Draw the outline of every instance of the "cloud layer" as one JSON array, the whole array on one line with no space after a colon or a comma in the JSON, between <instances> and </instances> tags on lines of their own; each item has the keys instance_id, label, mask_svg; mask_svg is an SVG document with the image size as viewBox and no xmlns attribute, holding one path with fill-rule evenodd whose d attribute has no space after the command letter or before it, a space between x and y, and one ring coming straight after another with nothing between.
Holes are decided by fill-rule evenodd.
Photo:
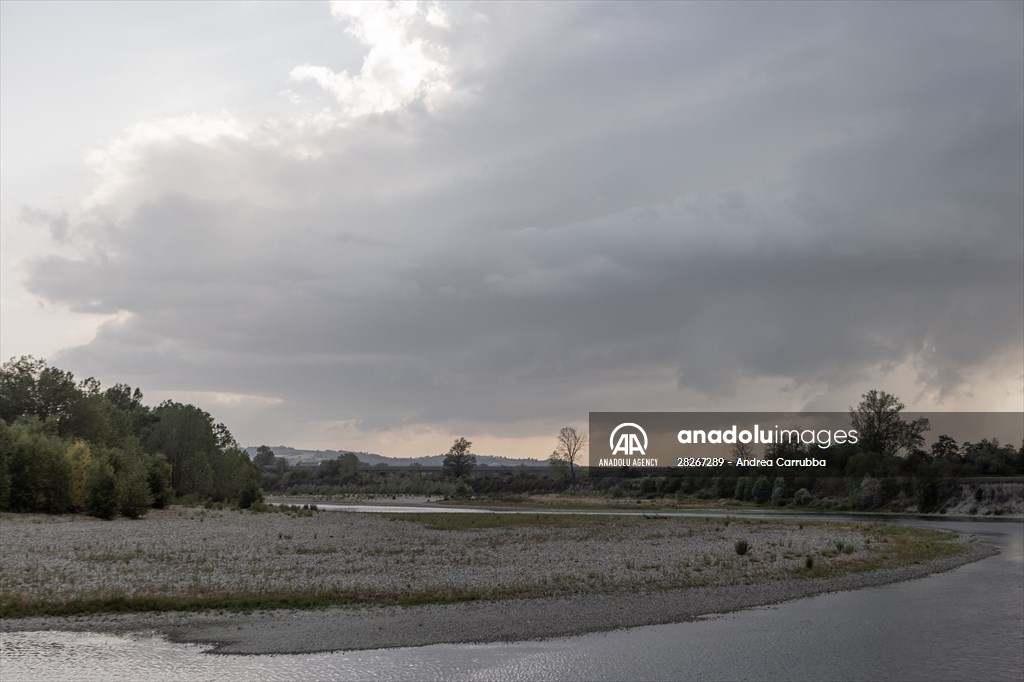
<instances>
[{"instance_id":1,"label":"cloud layer","mask_svg":"<svg viewBox=\"0 0 1024 682\"><path fill-rule=\"evenodd\" d=\"M530 436L603 409L676 409L719 399L766 410L764 386L796 386L805 397L840 394L839 407L855 400L850 386L884 383L882 369L912 366L914 387L940 395L984 391L975 378L994 371L1020 386L1024 337L1024 61L1020 4L752 4L372 5L367 13L345 3L333 7L340 26L367 46L359 74L298 65L290 77L335 95L338 106L275 121L245 121L226 114L141 124L92 157L100 180L81 215L54 228L80 255L41 258L31 266L30 291L76 310L114 315L90 344L67 350L60 359L99 377L134 377L144 386L256 397L263 423L327 446L330 424L356 424L367 433L399 427ZM251 424L253 438L272 438Z\"/></svg>"}]
</instances>

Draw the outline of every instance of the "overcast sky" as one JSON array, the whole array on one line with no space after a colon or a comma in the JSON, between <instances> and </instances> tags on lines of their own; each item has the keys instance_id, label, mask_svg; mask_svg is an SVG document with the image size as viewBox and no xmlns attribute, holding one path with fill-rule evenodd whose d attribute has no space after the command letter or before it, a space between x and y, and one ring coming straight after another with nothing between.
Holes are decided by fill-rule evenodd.
<instances>
[{"instance_id":1,"label":"overcast sky","mask_svg":"<svg viewBox=\"0 0 1024 682\"><path fill-rule=\"evenodd\" d=\"M151 404L170 397L200 405L225 422L241 442L419 455L445 451L455 435L466 435L482 453L546 457L562 424L585 425L589 410L844 410L869 388L889 389L915 409L1024 410L1024 7L1023 3L526 3L520 4L24 3L0 2L0 223L2 358L33 353L81 376L140 386Z\"/></svg>"}]
</instances>

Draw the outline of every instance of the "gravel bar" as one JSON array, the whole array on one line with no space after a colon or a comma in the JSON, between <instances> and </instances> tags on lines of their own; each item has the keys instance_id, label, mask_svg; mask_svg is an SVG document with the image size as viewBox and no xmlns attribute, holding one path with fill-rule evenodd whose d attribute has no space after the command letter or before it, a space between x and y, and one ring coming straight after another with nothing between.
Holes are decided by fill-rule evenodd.
<instances>
[{"instance_id":1,"label":"gravel bar","mask_svg":"<svg viewBox=\"0 0 1024 682\"><path fill-rule=\"evenodd\" d=\"M1 619L0 632L50 630L161 634L175 641L211 644L215 653L257 654L322 652L452 643L530 640L682 621L821 594L919 578L995 554L996 548L961 535L966 551L928 562L822 578L791 578L806 553L826 551L837 540L857 547L850 558L869 553L864 543L872 536L872 524L704 519L582 518L545 525L464 530L433 530L421 524L370 514L320 513L311 517L172 509L141 521L109 521L2 518L2 589L78 594L80 589L154 590L153 584L195 585L201 572L211 589L233 584L247 590L254 574L264 586L298 578L321 586L362 585L383 589L445 589L449 584L534 587L553 596L410 606L349 606L304 610L285 609L251 612L159 612ZM165 552L146 558L152 544L198 561L202 570L167 564ZM41 580L30 570L58 556L66 562ZM737 538L751 539L751 557L737 557L732 546ZM671 587L701 574L705 583L694 587ZM345 543L316 545L314 539L337 540L341 535ZM622 577L609 583L605 574Z\"/></svg>"}]
</instances>

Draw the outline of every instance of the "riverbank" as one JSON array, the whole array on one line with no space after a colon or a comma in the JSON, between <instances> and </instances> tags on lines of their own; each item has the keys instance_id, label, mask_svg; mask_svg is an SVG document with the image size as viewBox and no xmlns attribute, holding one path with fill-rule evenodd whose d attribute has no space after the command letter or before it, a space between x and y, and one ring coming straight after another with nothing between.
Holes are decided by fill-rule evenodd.
<instances>
[{"instance_id":1,"label":"riverbank","mask_svg":"<svg viewBox=\"0 0 1024 682\"><path fill-rule=\"evenodd\" d=\"M817 594L911 579L981 558L995 550L960 536L885 524L820 521L595 516L451 514L258 514L175 508L140 521L101 521L72 517L3 516L2 631L51 629L108 632L158 632L176 640L215 643L221 652L278 653L423 645L430 643L532 639L684 620ZM291 603L322 608L254 611L256 605L287 606ZM137 613L61 615L115 609ZM183 612L173 608L197 609L220 604L224 609ZM745 555L736 553L740 540L749 543Z\"/></svg>"},{"instance_id":2,"label":"riverbank","mask_svg":"<svg viewBox=\"0 0 1024 682\"><path fill-rule=\"evenodd\" d=\"M212 645L214 654L286 654L417 646L442 643L471 643L534 640L624 628L695 620L705 616L776 604L818 594L857 589L918 578L957 567L996 553L986 545L975 543L963 554L923 564L832 578L783 580L766 585L744 585L621 595L584 595L568 598L549 598L402 607L334 607L316 610L281 610L246 613L204 612L140 613L69 617L38 617L0 621L0 632L44 630L157 634L174 641Z\"/></svg>"}]
</instances>

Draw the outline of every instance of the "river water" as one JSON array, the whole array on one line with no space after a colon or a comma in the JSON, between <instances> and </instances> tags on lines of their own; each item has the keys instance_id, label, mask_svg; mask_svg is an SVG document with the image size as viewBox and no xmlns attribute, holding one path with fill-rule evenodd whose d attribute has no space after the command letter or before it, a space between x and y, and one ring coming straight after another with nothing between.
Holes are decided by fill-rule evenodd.
<instances>
[{"instance_id":1,"label":"river water","mask_svg":"<svg viewBox=\"0 0 1024 682\"><path fill-rule=\"evenodd\" d=\"M214 655L197 645L173 644L157 637L58 632L11 633L0 635L0 677L4 680L235 680L354 679L575 680L1024 680L1024 522L900 520L905 523L973 533L1001 549L999 554L945 573L903 583L801 599L781 605L707 618L696 622L645 627L542 641L473 645L450 645L321 654L257 656Z\"/></svg>"}]
</instances>

